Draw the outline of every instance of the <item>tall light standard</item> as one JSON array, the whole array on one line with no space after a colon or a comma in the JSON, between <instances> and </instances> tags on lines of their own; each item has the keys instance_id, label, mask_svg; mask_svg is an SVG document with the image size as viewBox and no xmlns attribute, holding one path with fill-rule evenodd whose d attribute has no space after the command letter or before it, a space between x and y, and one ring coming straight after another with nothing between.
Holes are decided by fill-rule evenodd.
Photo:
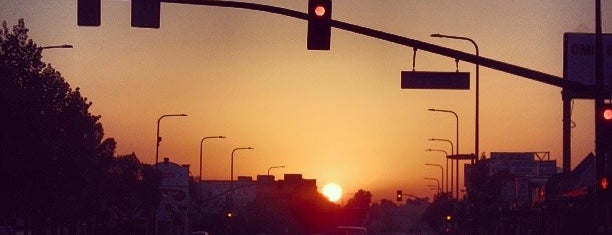
<instances>
[{"instance_id":1,"label":"tall light standard","mask_svg":"<svg viewBox=\"0 0 612 235\"><path fill-rule=\"evenodd\" d=\"M162 139L159 134L160 128L160 121L165 117L175 117L173 116L180 117L188 116L185 114L166 114L168 115L163 115L158 118L157 123L157 132L156 145L155 164L159 163L158 162L158 152L160 143Z\"/></svg>"},{"instance_id":2,"label":"tall light standard","mask_svg":"<svg viewBox=\"0 0 612 235\"><path fill-rule=\"evenodd\" d=\"M205 139L214 138L227 138L224 136L206 136L208 137L203 137L200 142L199 160L199 182L201 182L202 176L202 151L203 143Z\"/></svg>"},{"instance_id":3,"label":"tall light standard","mask_svg":"<svg viewBox=\"0 0 612 235\"><path fill-rule=\"evenodd\" d=\"M425 177L424 179L431 180L435 180L437 182L438 190L438 195L440 192L440 181L436 178Z\"/></svg>"},{"instance_id":4,"label":"tall light standard","mask_svg":"<svg viewBox=\"0 0 612 235\"><path fill-rule=\"evenodd\" d=\"M270 175L270 171L271 169L280 168L285 168L285 166L271 166L273 167L269 167L267 171L267 175L269 176Z\"/></svg>"},{"instance_id":5,"label":"tall light standard","mask_svg":"<svg viewBox=\"0 0 612 235\"><path fill-rule=\"evenodd\" d=\"M429 111L436 112L441 112L450 113L454 115L456 120L456 137L455 146L456 146L455 150L457 155L459 154L459 120L458 115L454 111L437 109L430 108ZM455 192L457 200L459 200L459 194L458 196L459 188L459 160L455 160L457 161L456 166L456 179Z\"/></svg>"},{"instance_id":6,"label":"tall light standard","mask_svg":"<svg viewBox=\"0 0 612 235\"><path fill-rule=\"evenodd\" d=\"M249 147L240 147L232 150L231 157L231 173L230 180L232 183L234 179L233 176L234 160L234 155L235 151L242 150L251 150L255 148Z\"/></svg>"},{"instance_id":7,"label":"tall light standard","mask_svg":"<svg viewBox=\"0 0 612 235\"><path fill-rule=\"evenodd\" d=\"M67 44L62 44L64 45L59 45L47 46L37 47L42 50L45 49L62 48L73 48L73 45Z\"/></svg>"},{"instance_id":8,"label":"tall light standard","mask_svg":"<svg viewBox=\"0 0 612 235\"><path fill-rule=\"evenodd\" d=\"M231 167L230 186L230 209L233 210L233 198L234 192L233 181L234 181L233 177L234 159L234 155L235 151L242 150L250 150L255 148L249 147L240 147L232 150L231 157Z\"/></svg>"},{"instance_id":9,"label":"tall light standard","mask_svg":"<svg viewBox=\"0 0 612 235\"><path fill-rule=\"evenodd\" d=\"M436 164L425 163L425 165L430 166L436 166L440 167L441 171L441 175L442 183L440 184L444 185L444 170L442 165ZM441 191L444 192L444 190Z\"/></svg>"},{"instance_id":10,"label":"tall light standard","mask_svg":"<svg viewBox=\"0 0 612 235\"><path fill-rule=\"evenodd\" d=\"M450 192L452 196L452 191L453 187L451 183L450 191L449 188L449 180L452 183L453 179L452 174L452 164L451 167L451 171L450 180L449 179L449 167L448 163L449 161L448 154L445 150L435 149L426 149L426 151L432 151L440 152L444 153L444 154L446 161L446 192Z\"/></svg>"},{"instance_id":11,"label":"tall light standard","mask_svg":"<svg viewBox=\"0 0 612 235\"><path fill-rule=\"evenodd\" d=\"M448 164L449 160L448 155L445 151L444 153L447 155L445 155L447 162L446 168L447 172L446 190L452 194L453 184L452 178L453 172L453 163L451 160L451 169L450 167L451 175L451 190L448 189L449 180L448 173ZM447 139L433 138L427 140L430 141L443 141L449 143L451 146L451 153L452 155L454 151L454 147L453 142Z\"/></svg>"},{"instance_id":12,"label":"tall light standard","mask_svg":"<svg viewBox=\"0 0 612 235\"><path fill-rule=\"evenodd\" d=\"M479 64L476 63L475 87L475 152L477 159L479 155L479 98ZM475 48L475 53L479 58L479 50L478 46L475 41L470 38L466 37L448 35L438 34L432 34L431 37L447 38L454 39L463 40L471 42Z\"/></svg>"}]
</instances>

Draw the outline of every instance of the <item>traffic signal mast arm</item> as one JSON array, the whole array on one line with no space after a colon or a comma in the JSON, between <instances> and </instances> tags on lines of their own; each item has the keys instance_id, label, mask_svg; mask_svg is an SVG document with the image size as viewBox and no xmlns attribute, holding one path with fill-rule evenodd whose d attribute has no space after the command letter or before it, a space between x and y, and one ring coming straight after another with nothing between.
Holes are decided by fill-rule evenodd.
<instances>
[{"instance_id":1,"label":"traffic signal mast arm","mask_svg":"<svg viewBox=\"0 0 612 235\"><path fill-rule=\"evenodd\" d=\"M593 88L569 80L565 80L560 77L503 62L467 53L408 38L377 30L339 21L331 19L331 26L340 29L368 36L398 44L456 59L476 64L500 71L531 79L536 81L555 86L572 90L595 93ZM304 20L308 20L308 14L293 10L272 6L260 4L231 1L205 0L162 0L162 2L171 3L216 6L221 7L240 8L268 12L287 16Z\"/></svg>"}]
</instances>

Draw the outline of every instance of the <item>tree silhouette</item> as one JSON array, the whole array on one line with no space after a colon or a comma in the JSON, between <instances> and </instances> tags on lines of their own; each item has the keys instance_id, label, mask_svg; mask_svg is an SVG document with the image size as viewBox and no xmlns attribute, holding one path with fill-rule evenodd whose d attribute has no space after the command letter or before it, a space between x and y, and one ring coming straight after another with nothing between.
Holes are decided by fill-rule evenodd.
<instances>
[{"instance_id":1,"label":"tree silhouette","mask_svg":"<svg viewBox=\"0 0 612 235\"><path fill-rule=\"evenodd\" d=\"M154 216L155 209L160 200L160 195L157 189L161 179L151 165L145 165L140 162L134 153L128 155L118 156L108 170L109 175L106 179L106 190L104 190L107 208L110 214L109 227L118 229L112 233L124 233L128 234L133 231L146 229L142 226L138 227L139 220L143 220Z\"/></svg>"},{"instance_id":2,"label":"tree silhouette","mask_svg":"<svg viewBox=\"0 0 612 235\"><path fill-rule=\"evenodd\" d=\"M10 218L21 217L26 219L28 229L41 232L48 228L61 224L76 224L92 218L101 217L109 199L104 196L110 185L105 184L114 161L113 157L116 144L113 139L104 139L104 132L98 116L93 115L88 111L92 103L82 96L78 88L72 89L57 70L41 60L41 50L28 36L28 30L25 26L24 19L20 19L11 31L3 21L0 31L0 185L3 191L0 195L0 217Z\"/></svg>"},{"instance_id":3,"label":"tree silhouette","mask_svg":"<svg viewBox=\"0 0 612 235\"><path fill-rule=\"evenodd\" d=\"M363 226L367 217L370 207L372 196L371 192L360 189L354 195L347 203L344 207L344 215L343 217L345 225L350 225Z\"/></svg>"}]
</instances>

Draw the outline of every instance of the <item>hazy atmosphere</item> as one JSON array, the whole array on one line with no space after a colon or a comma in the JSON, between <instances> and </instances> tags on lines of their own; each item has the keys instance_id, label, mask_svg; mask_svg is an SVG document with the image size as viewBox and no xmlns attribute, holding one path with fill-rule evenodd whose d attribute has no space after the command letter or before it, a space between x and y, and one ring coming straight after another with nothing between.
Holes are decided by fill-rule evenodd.
<instances>
[{"instance_id":1,"label":"hazy atmosphere","mask_svg":"<svg viewBox=\"0 0 612 235\"><path fill-rule=\"evenodd\" d=\"M118 154L135 153L142 162L155 163L156 120L162 115L184 113L189 116L164 118L161 122L159 156L180 164L189 164L191 176L198 176L200 140L204 137L222 135L228 138L205 140L202 179L224 179L230 178L230 153L236 147L252 147L256 149L236 152L234 175L251 176L266 174L270 166L286 165L270 173L281 179L284 173L299 173L308 179L316 179L318 188L332 181L342 187L347 198L360 189L372 191L374 199L394 198L396 188L423 197L435 194L423 177L439 177L439 168L429 167L424 163L442 164L446 162L441 153L424 151L429 148L450 151L448 143L427 141L431 138L455 140L455 118L451 115L426 110L430 108L453 110L459 115L459 153L474 153L474 78L475 65L459 61L458 70L471 73L471 90L400 90L400 71L413 69L413 49L332 28L331 51L310 51L306 49L307 22L279 15L240 9L161 3L161 27L155 30L130 27L130 1L103 0L101 27L77 27L76 0L1 0L0 19L12 26L23 17L30 36L39 46L70 44L75 48L43 50L43 60L58 70L72 87L80 87L81 92L93 105L90 110L94 115L101 115L106 137L116 138ZM559 76L563 75L563 33L568 32L594 32L594 1L559 0L555 1L447 0L381 0L373 1L333 0L333 19L368 27L474 54L474 47L466 41L429 37L434 33L469 37L477 42L482 56ZM524 78L480 67L480 152L547 152L561 167L562 133L561 89ZM576 100L573 106L572 168L594 149L592 101ZM416 71L456 71L456 60L418 50L416 58ZM250 1L306 12L307 0ZM603 0L603 32L612 32L612 3Z\"/></svg>"}]
</instances>

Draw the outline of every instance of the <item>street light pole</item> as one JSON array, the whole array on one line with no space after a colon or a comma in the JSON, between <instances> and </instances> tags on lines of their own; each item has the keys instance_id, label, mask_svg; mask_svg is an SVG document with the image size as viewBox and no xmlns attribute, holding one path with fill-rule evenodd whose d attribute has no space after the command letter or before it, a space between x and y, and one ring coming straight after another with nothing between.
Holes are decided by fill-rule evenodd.
<instances>
[{"instance_id":1,"label":"street light pole","mask_svg":"<svg viewBox=\"0 0 612 235\"><path fill-rule=\"evenodd\" d=\"M233 210L233 198L234 192L233 181L234 181L233 177L234 159L234 155L235 151L240 150L250 150L255 148L249 147L240 147L232 150L231 157L231 167L230 186L230 209Z\"/></svg>"},{"instance_id":2,"label":"street light pole","mask_svg":"<svg viewBox=\"0 0 612 235\"><path fill-rule=\"evenodd\" d=\"M159 136L160 126L160 122L162 118L167 117L171 117L175 116L177 117L181 117L188 116L185 114L166 114L168 115L163 115L158 118L157 123L157 131L156 146L155 163L157 166L158 160L158 154L159 146L161 141L161 137Z\"/></svg>"},{"instance_id":3,"label":"street light pole","mask_svg":"<svg viewBox=\"0 0 612 235\"><path fill-rule=\"evenodd\" d=\"M436 178L425 177L424 179L431 180L435 180L437 182L438 188L438 195L440 192L440 181Z\"/></svg>"},{"instance_id":4,"label":"street light pole","mask_svg":"<svg viewBox=\"0 0 612 235\"><path fill-rule=\"evenodd\" d=\"M273 167L269 167L267 171L267 175L269 176L270 174L270 170L276 168L283 168L286 166L271 166Z\"/></svg>"},{"instance_id":5,"label":"street light pole","mask_svg":"<svg viewBox=\"0 0 612 235\"><path fill-rule=\"evenodd\" d=\"M64 45L59 45L49 46L37 47L42 50L46 49L61 48L73 48L73 45L67 44L62 44Z\"/></svg>"},{"instance_id":6,"label":"street light pole","mask_svg":"<svg viewBox=\"0 0 612 235\"><path fill-rule=\"evenodd\" d=\"M456 146L455 150L457 155L459 154L459 120L458 115L454 111L437 109L430 108L429 111L450 113L454 115L456 120L456 142L455 146ZM455 192L457 200L459 200L459 160L456 160L456 179Z\"/></svg>"},{"instance_id":7,"label":"street light pole","mask_svg":"<svg viewBox=\"0 0 612 235\"><path fill-rule=\"evenodd\" d=\"M203 137L200 142L199 160L199 182L201 182L202 176L202 156L203 150L202 152L203 143L205 139L214 138L227 138L224 136L206 136L208 137Z\"/></svg>"},{"instance_id":8,"label":"street light pole","mask_svg":"<svg viewBox=\"0 0 612 235\"><path fill-rule=\"evenodd\" d=\"M476 68L475 83L475 150L474 154L476 154L476 161L480 155L479 150L479 64L475 63ZM471 42L475 48L475 52L477 57L479 57L479 50L478 46L476 42L470 38L466 37L448 35L438 34L432 34L431 37L447 38L454 39L463 40ZM471 162L474 163L474 158Z\"/></svg>"},{"instance_id":9,"label":"street light pole","mask_svg":"<svg viewBox=\"0 0 612 235\"><path fill-rule=\"evenodd\" d=\"M449 177L449 161L448 154L446 151L438 149L426 149L426 151L434 151L441 152L445 154L446 162L446 192L450 192L452 196L452 190L453 188L452 183L453 179L452 174L452 170L453 166L451 164L451 169L450 180ZM449 181L451 181L451 186L449 191L449 189Z\"/></svg>"},{"instance_id":10,"label":"street light pole","mask_svg":"<svg viewBox=\"0 0 612 235\"><path fill-rule=\"evenodd\" d=\"M448 162L449 162L448 153L447 154L444 150L446 161L447 161L446 170L446 191L451 193L452 196L453 183L453 179L452 181L453 175L453 163L451 160L451 165L450 169L451 173L451 182L450 191L449 188L449 177L448 173L449 169ZM451 146L451 153L452 155L454 151L454 147L453 142L447 139L432 138L427 140L432 141L443 141L449 143Z\"/></svg>"},{"instance_id":11,"label":"street light pole","mask_svg":"<svg viewBox=\"0 0 612 235\"><path fill-rule=\"evenodd\" d=\"M441 166L443 165L437 164L425 163L426 166L436 166L440 167L440 176L442 180L442 185L444 185L444 167ZM444 190L441 191L444 192Z\"/></svg>"},{"instance_id":12,"label":"street light pole","mask_svg":"<svg viewBox=\"0 0 612 235\"><path fill-rule=\"evenodd\" d=\"M233 178L234 159L234 155L235 151L240 150L250 150L255 148L249 147L239 147L241 148L236 148L232 150L231 159L231 173L230 180L232 183L234 179Z\"/></svg>"},{"instance_id":13,"label":"street light pole","mask_svg":"<svg viewBox=\"0 0 612 235\"><path fill-rule=\"evenodd\" d=\"M442 186L443 184L444 186L444 170L442 165L436 164L425 163L425 165L432 166L436 166L440 167L441 171ZM444 192L444 190L441 191Z\"/></svg>"}]
</instances>

